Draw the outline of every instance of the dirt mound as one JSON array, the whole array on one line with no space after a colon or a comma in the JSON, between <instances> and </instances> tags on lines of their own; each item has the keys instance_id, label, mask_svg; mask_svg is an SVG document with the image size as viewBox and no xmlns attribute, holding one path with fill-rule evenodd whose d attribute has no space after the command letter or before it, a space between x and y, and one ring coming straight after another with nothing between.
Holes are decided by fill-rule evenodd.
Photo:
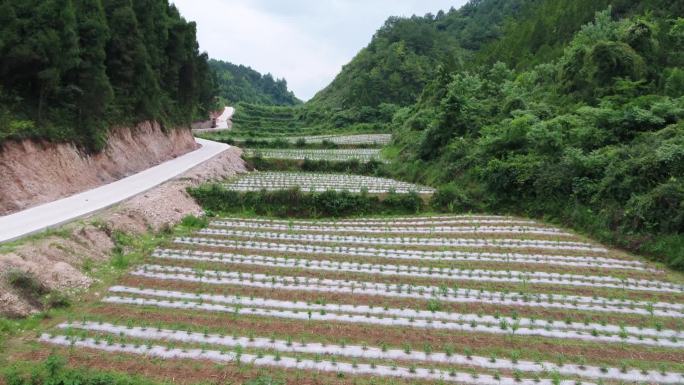
<instances>
[{"instance_id":1,"label":"dirt mound","mask_svg":"<svg viewBox=\"0 0 684 385\"><path fill-rule=\"evenodd\" d=\"M50 202L83 191L118 180L184 154L198 148L189 129L176 129L165 132L157 123L143 123L134 128L121 128L113 129L105 149L98 154L88 155L72 144L58 144L28 140L4 143L0 149L0 215L5 215L43 203Z\"/></svg>"},{"instance_id":2,"label":"dirt mound","mask_svg":"<svg viewBox=\"0 0 684 385\"><path fill-rule=\"evenodd\" d=\"M10 252L0 256L0 315L12 317L23 317L39 310L39 305L27 298L10 286L3 275L10 271L19 271L29 273L43 286L48 289L68 292L89 287L93 281L86 273L84 267L91 262L105 261L110 258L111 251L114 246L111 236L116 229L131 233L141 233L177 223L186 215L202 215L202 210L186 192L186 188L210 180L218 180L230 177L237 173L246 171L239 148L231 148L174 179L147 192L132 198L114 207L81 222L67 225L59 235L52 236L23 244Z\"/></svg>"}]
</instances>

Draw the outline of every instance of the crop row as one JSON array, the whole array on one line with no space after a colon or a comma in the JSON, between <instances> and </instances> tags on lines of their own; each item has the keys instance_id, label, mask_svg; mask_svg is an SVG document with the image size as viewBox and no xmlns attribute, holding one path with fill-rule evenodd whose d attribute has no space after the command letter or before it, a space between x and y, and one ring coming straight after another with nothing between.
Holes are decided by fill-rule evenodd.
<instances>
[{"instance_id":1,"label":"crop row","mask_svg":"<svg viewBox=\"0 0 684 385\"><path fill-rule=\"evenodd\" d=\"M196 233L203 235L213 235L225 237L287 241L345 244L379 245L398 246L466 247L477 248L533 248L559 250L567 250L606 253L608 249L582 242L551 240L506 239L442 238L414 237L378 237L350 236L319 234L291 234L284 232L261 232L206 228Z\"/></svg>"},{"instance_id":2,"label":"crop row","mask_svg":"<svg viewBox=\"0 0 684 385\"><path fill-rule=\"evenodd\" d=\"M612 269L649 270L639 262L604 257L584 256L570 256L527 253L483 252L463 251L411 250L376 248L367 247L327 246L310 245L286 243L282 244L269 242L243 241L233 241L225 240L219 244L215 239L193 238L179 238L174 241L179 244L214 246L215 245L227 249L249 250L261 252L318 255L333 255L345 257L383 258L388 259L456 262L460 261L479 262L554 264L564 266L575 266L596 267Z\"/></svg>"},{"instance_id":3,"label":"crop row","mask_svg":"<svg viewBox=\"0 0 684 385\"><path fill-rule=\"evenodd\" d=\"M67 331L75 329L107 333L136 339L169 341L223 346L233 348L261 349L296 354L349 357L354 359L416 361L427 363L477 367L483 369L517 371L541 374L551 372L557 372L562 375L598 379L666 383L678 383L684 380L681 374L675 373L643 372L635 369L602 367L567 364L559 365L549 362L534 362L515 359L492 359L487 357L459 354L452 351L442 352L402 350L383 347L320 344L320 343L239 336L226 337L221 335L188 331L183 332L170 329L124 326L106 323L85 322L59 324L59 328Z\"/></svg>"},{"instance_id":4,"label":"crop row","mask_svg":"<svg viewBox=\"0 0 684 385\"><path fill-rule=\"evenodd\" d=\"M319 271L359 273L388 276L413 277L461 281L502 282L611 288L615 288L627 290L672 293L684 293L684 287L668 282L648 280L626 279L607 276L600 276L529 271L441 268L406 265L388 265L334 261L330 260L316 260L246 255L215 256L166 253L158 253L153 256L162 259L191 261L280 268L292 268Z\"/></svg>"},{"instance_id":5,"label":"crop row","mask_svg":"<svg viewBox=\"0 0 684 385\"><path fill-rule=\"evenodd\" d=\"M380 149L326 149L322 150L316 149L244 149L244 155L248 157L259 157L267 159L309 160L320 161L318 160L333 161L347 161L356 160L366 162L373 160L381 160Z\"/></svg>"},{"instance_id":6,"label":"crop row","mask_svg":"<svg viewBox=\"0 0 684 385\"><path fill-rule=\"evenodd\" d=\"M280 139L292 143L303 142L309 144L318 144L326 142L342 145L385 145L391 142L392 136L391 134L357 134L355 135L326 135L304 136L299 136L280 138L273 138L265 139L271 141Z\"/></svg>"},{"instance_id":7,"label":"crop row","mask_svg":"<svg viewBox=\"0 0 684 385\"><path fill-rule=\"evenodd\" d=\"M593 342L620 343L671 348L684 348L684 338L681 332L670 330L634 329L632 333L625 327L618 327L613 325L572 329L570 325L562 329L550 324L532 324L530 319L521 318L514 320L503 316L497 320L492 316L485 316L470 314L445 314L422 312L417 317L414 311L404 309L356 307L335 304L319 305L302 302L272 300L259 298L236 297L122 287L115 287L115 293L126 294L131 296L110 295L102 300L107 303L138 306L225 313L239 315L288 319L375 325L380 326L401 327L462 332L527 336L535 336L558 339L569 339ZM606 329L618 329L615 331L599 330L599 327Z\"/></svg>"},{"instance_id":8,"label":"crop row","mask_svg":"<svg viewBox=\"0 0 684 385\"><path fill-rule=\"evenodd\" d=\"M270 219L248 218L223 218L217 222L255 225L253 224L272 225L321 226L342 227L360 226L365 227L385 227L400 226L423 227L464 225L490 225L531 226L542 227L536 221L502 217L500 218L483 218L467 216L454 216L452 217L417 217L410 219L404 217L400 218L392 218L371 220L349 219L343 219L330 221L322 220L286 220ZM546 226L545 228L553 228Z\"/></svg>"},{"instance_id":9,"label":"crop row","mask_svg":"<svg viewBox=\"0 0 684 385\"><path fill-rule=\"evenodd\" d=\"M393 298L406 298L456 303L489 304L508 306L518 306L600 312L646 315L650 316L684 318L684 308L679 304L660 302L649 302L629 300L617 300L599 297L573 296L550 294L520 294L492 291L417 285L383 284L373 282L329 279L289 276L271 275L237 272L211 271L199 271L191 268L145 265L141 269L131 272L133 276L176 282L187 282L294 291L379 296Z\"/></svg>"},{"instance_id":10,"label":"crop row","mask_svg":"<svg viewBox=\"0 0 684 385\"><path fill-rule=\"evenodd\" d=\"M273 172L255 172L242 175L226 184L227 188L234 191L254 191L267 190L272 191L296 188L306 191L323 192L329 190L356 192L366 192L374 194L382 194L391 192L402 193L416 192L420 194L433 194L434 189L390 179L355 175Z\"/></svg>"},{"instance_id":11,"label":"crop row","mask_svg":"<svg viewBox=\"0 0 684 385\"><path fill-rule=\"evenodd\" d=\"M404 367L369 364L347 363L342 362L285 357L278 355L252 354L201 349L180 349L163 346L131 344L123 343L106 343L93 338L78 339L74 337L62 336L53 336L44 333L40 340L46 343L68 347L78 347L113 352L127 353L165 359L190 359L223 363L236 362L245 362L255 366L261 366L319 371L335 373L344 373L354 375L366 375L392 377L411 379L454 382L458 384L491 385L578 385L576 382L566 380L562 381L522 379L471 373L411 367ZM594 384L582 381L579 385L593 385Z\"/></svg>"},{"instance_id":12,"label":"crop row","mask_svg":"<svg viewBox=\"0 0 684 385\"><path fill-rule=\"evenodd\" d=\"M571 236L571 234L553 228L524 226L443 226L416 228L417 227L404 227L388 226L384 228L380 226L312 226L276 224L241 223L220 221L213 221L210 226L234 229L252 229L276 231L289 231L336 233L370 233L393 234L476 234L529 234L542 235Z\"/></svg>"}]
</instances>

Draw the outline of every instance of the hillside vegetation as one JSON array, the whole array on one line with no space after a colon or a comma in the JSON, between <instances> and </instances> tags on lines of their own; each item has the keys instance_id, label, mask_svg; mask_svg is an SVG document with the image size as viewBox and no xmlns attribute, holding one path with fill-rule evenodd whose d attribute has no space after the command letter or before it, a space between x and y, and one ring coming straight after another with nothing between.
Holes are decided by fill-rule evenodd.
<instances>
[{"instance_id":1,"label":"hillside vegetation","mask_svg":"<svg viewBox=\"0 0 684 385\"><path fill-rule=\"evenodd\" d=\"M684 168L684 97L682 59L684 19L650 13L618 18L613 8L598 13L593 22L584 25L565 46L559 58L531 66L513 62L515 69L503 62L452 72L443 69L425 90L416 105L403 109L394 116L398 172L411 179L444 186L452 197L452 207L460 210L477 209L514 211L548 216L584 229L594 236L664 258L674 267L684 269ZM534 53L533 47L519 49L511 42L496 47ZM522 25L532 23L523 18L514 23Z\"/></svg>"},{"instance_id":2,"label":"hillside vegetation","mask_svg":"<svg viewBox=\"0 0 684 385\"><path fill-rule=\"evenodd\" d=\"M276 79L270 74L263 75L249 67L212 59L209 63L216 76L218 96L223 99L222 105L235 105L242 102L248 103L268 105L279 105L288 106L301 104L301 100L297 99L293 92L289 90L285 79Z\"/></svg>"},{"instance_id":3,"label":"hillside vegetation","mask_svg":"<svg viewBox=\"0 0 684 385\"><path fill-rule=\"evenodd\" d=\"M72 141L94 150L104 147L107 129L113 125L124 125L152 119L171 125L190 122L193 118L206 116L214 103L214 82L206 54L200 54L196 37L196 25L183 19L176 8L166 0L22 0L0 2L0 141L31 137L59 141Z\"/></svg>"},{"instance_id":4,"label":"hillside vegetation","mask_svg":"<svg viewBox=\"0 0 684 385\"><path fill-rule=\"evenodd\" d=\"M515 1L481 0L472 1L461 9L418 17L389 19L369 44L343 69L334 82L301 108L254 107L238 110L236 127L271 135L279 127L307 134L314 132L394 132L395 140L387 154L392 156L395 176L440 187L445 209L497 211L543 216L585 231L602 240L654 256L680 269L684 269L684 123L680 122L684 114L684 3L661 1Z\"/></svg>"}]
</instances>

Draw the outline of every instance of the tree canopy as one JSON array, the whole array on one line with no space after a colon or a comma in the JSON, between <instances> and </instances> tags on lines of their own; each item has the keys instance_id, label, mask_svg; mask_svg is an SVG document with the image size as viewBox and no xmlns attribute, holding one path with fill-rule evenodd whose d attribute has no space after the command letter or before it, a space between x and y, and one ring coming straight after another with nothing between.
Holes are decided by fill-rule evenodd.
<instances>
[{"instance_id":1,"label":"tree canopy","mask_svg":"<svg viewBox=\"0 0 684 385\"><path fill-rule=\"evenodd\" d=\"M216 74L218 89L218 96L224 100L224 104L235 105L242 102L247 103L267 105L286 106L292 106L301 104L292 91L288 90L288 86L285 79L276 79L270 74L263 75L249 67L216 60L211 60L209 63L212 69Z\"/></svg>"},{"instance_id":2,"label":"tree canopy","mask_svg":"<svg viewBox=\"0 0 684 385\"><path fill-rule=\"evenodd\" d=\"M165 0L1 0L0 5L0 140L30 137L73 141L92 150L102 149L108 127L120 124L131 124L146 120L156 120L166 125L185 124L194 118L206 116L215 104L214 80L206 55L199 52L195 24L184 20L175 7Z\"/></svg>"}]
</instances>

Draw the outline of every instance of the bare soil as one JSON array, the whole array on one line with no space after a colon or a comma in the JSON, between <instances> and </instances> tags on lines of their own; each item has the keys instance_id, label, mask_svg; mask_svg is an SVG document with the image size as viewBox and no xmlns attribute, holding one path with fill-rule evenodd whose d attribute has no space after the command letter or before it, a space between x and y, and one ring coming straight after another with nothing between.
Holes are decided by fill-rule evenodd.
<instances>
[{"instance_id":1,"label":"bare soil","mask_svg":"<svg viewBox=\"0 0 684 385\"><path fill-rule=\"evenodd\" d=\"M228 178L237 173L246 171L239 148L231 148L174 179L147 192L134 197L114 207L82 221L67 225L60 231L53 235L22 242L18 246L0 250L0 316L24 317L40 310L40 304L20 294L9 285L6 276L11 271L27 272L33 275L39 284L50 290L66 292L87 288L94 282L84 270L85 265L109 260L114 245L112 234L118 230L135 234L141 234L151 230L155 231L177 223L187 215L202 215L202 209L186 192L187 188L207 181ZM147 151L137 146L131 148L135 153ZM184 142L185 138L173 139ZM0 158L7 154L0 152ZM181 143L174 147L184 147ZM121 155L125 158L134 155Z\"/></svg>"},{"instance_id":2,"label":"bare soil","mask_svg":"<svg viewBox=\"0 0 684 385\"><path fill-rule=\"evenodd\" d=\"M49 202L106 184L131 175L194 150L198 147L189 129L174 129L165 131L158 123L144 122L133 128L113 128L104 151L90 155L72 144L66 143L57 144L31 140L4 143L0 149L0 215L5 215L44 203Z\"/></svg>"}]
</instances>

